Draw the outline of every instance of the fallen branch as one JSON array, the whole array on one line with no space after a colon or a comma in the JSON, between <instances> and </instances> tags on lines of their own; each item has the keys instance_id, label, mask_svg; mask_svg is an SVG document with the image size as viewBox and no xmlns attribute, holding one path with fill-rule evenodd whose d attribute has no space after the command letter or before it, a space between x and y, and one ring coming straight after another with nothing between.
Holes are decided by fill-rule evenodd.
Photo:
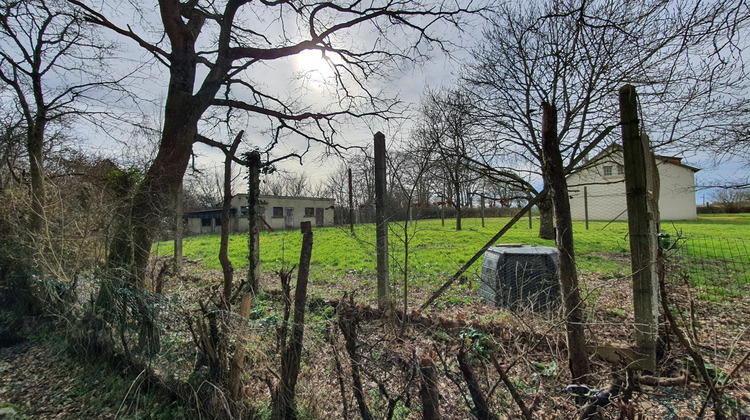
<instances>
[{"instance_id":1,"label":"fallen branch","mask_svg":"<svg viewBox=\"0 0 750 420\"><path fill-rule=\"evenodd\" d=\"M499 375L502 381L508 390L514 400L519 407L525 419L530 420L532 419L532 414L530 410L526 406L523 400L518 392L516 388L510 380L505 371L500 364L496 356L493 354L491 358L492 363Z\"/></svg>"},{"instance_id":2,"label":"fallen branch","mask_svg":"<svg viewBox=\"0 0 750 420\"><path fill-rule=\"evenodd\" d=\"M672 330L677 338L678 341L694 361L697 369L708 389L708 397L713 403L715 419L720 420L724 419L723 405L722 398L706 368L705 362L700 353L696 351L690 343L686 335L678 325L676 319L669 306L669 297L667 293L664 278L660 276L659 284L663 310Z\"/></svg>"},{"instance_id":3,"label":"fallen branch","mask_svg":"<svg viewBox=\"0 0 750 420\"><path fill-rule=\"evenodd\" d=\"M488 420L495 419L495 416L490 413L486 400L476 379L473 369L469 363L467 355L462 345L459 351L457 358L459 364L459 368L469 389L470 394L474 403L474 413L479 420Z\"/></svg>"}]
</instances>

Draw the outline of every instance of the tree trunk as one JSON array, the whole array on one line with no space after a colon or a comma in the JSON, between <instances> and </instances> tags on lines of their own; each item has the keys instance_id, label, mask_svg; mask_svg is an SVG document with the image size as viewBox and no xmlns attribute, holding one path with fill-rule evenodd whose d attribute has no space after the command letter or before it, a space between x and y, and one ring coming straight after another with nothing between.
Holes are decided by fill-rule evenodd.
<instances>
[{"instance_id":1,"label":"tree trunk","mask_svg":"<svg viewBox=\"0 0 750 420\"><path fill-rule=\"evenodd\" d=\"M462 231L462 204L460 188L460 185L457 181L454 185L455 195L454 193L455 199L454 205L456 212L456 231Z\"/></svg>"},{"instance_id":2,"label":"tree trunk","mask_svg":"<svg viewBox=\"0 0 750 420\"><path fill-rule=\"evenodd\" d=\"M146 173L134 196L130 216L129 231L118 231L114 236L108 261L108 267L120 272L116 274L126 277L131 285L143 287L146 269L152 245L166 209L172 208L173 202L192 153L192 146L197 134L197 123L208 105L208 101L200 101L192 95L195 81L196 56L194 46L195 40L188 34L172 33L172 52L170 56L170 81L164 111L163 131L156 158ZM213 97L210 91L202 92L203 97ZM214 92L220 87L217 82Z\"/></svg>"},{"instance_id":3,"label":"tree trunk","mask_svg":"<svg viewBox=\"0 0 750 420\"><path fill-rule=\"evenodd\" d=\"M33 128L30 129L27 138L27 150L29 157L29 162L30 166L29 171L31 187L31 206L30 223L31 233L35 235L42 232L45 218L44 213L45 203L44 162L43 146L44 136L44 120L35 122Z\"/></svg>"},{"instance_id":4,"label":"tree trunk","mask_svg":"<svg viewBox=\"0 0 750 420\"><path fill-rule=\"evenodd\" d=\"M554 209L552 195L549 194L539 202L537 206L539 210L540 217L539 238L554 240L555 238L554 213ZM545 178L545 188L549 184Z\"/></svg>"},{"instance_id":5,"label":"tree trunk","mask_svg":"<svg viewBox=\"0 0 750 420\"><path fill-rule=\"evenodd\" d=\"M554 106L545 102L541 104L543 109L542 129L543 164L550 183L554 205L554 211L558 232L557 241L560 281L565 310L569 365L574 383L585 383L590 372L586 349L582 306L576 270L570 206L563 164L557 137L557 112Z\"/></svg>"}]
</instances>

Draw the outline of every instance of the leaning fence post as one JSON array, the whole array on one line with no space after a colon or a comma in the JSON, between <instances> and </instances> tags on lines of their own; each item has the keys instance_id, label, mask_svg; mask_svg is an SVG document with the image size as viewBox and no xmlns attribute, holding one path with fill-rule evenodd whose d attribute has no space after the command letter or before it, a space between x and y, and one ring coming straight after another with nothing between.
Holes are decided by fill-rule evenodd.
<instances>
[{"instance_id":1,"label":"leaning fence post","mask_svg":"<svg viewBox=\"0 0 750 420\"><path fill-rule=\"evenodd\" d=\"M658 287L656 258L657 244L656 227L657 211L654 207L654 201L649 198L649 194L653 194L654 185L649 188L649 183L653 183L653 169L646 135L642 137L639 130L637 93L632 85L625 85L619 91L622 133L629 234L630 241L635 323L635 337L636 345L643 358L639 362L643 370L656 371L656 345L658 337Z\"/></svg>"}]
</instances>

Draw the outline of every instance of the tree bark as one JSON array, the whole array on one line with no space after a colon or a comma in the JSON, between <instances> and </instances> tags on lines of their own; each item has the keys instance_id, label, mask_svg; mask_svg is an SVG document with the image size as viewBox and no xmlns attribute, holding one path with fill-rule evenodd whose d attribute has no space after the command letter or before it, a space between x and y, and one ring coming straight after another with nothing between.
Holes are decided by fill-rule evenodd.
<instances>
[{"instance_id":1,"label":"tree bark","mask_svg":"<svg viewBox=\"0 0 750 420\"><path fill-rule=\"evenodd\" d=\"M259 250L259 223L258 225L259 211L260 177L261 162L259 152L253 151L248 156L248 222L249 226L248 233L248 268L247 281L249 292L255 295L259 290L260 267Z\"/></svg>"},{"instance_id":2,"label":"tree bark","mask_svg":"<svg viewBox=\"0 0 750 420\"><path fill-rule=\"evenodd\" d=\"M583 313L576 268L570 206L564 169L557 136L557 109L552 105L543 101L542 132L543 166L550 182L554 206L554 211L557 227L557 243L561 291L562 289L566 321L566 330L568 342L568 357L570 369L574 383L585 383L588 378L590 371L585 342L585 335L583 325Z\"/></svg>"},{"instance_id":3,"label":"tree bark","mask_svg":"<svg viewBox=\"0 0 750 420\"><path fill-rule=\"evenodd\" d=\"M157 155L135 193L130 214L130 231L119 231L114 236L107 265L126 277L129 283L137 287L143 287L147 265L152 245L157 233L165 209L171 208L191 155L192 147L197 135L197 123L210 102L204 98L213 98L221 84L203 86L200 97L192 95L195 84L197 55L195 51L195 37L179 15L179 3L161 2L160 9L166 32L170 39L172 50L170 56L170 79L164 111L163 131Z\"/></svg>"},{"instance_id":4,"label":"tree bark","mask_svg":"<svg viewBox=\"0 0 750 420\"><path fill-rule=\"evenodd\" d=\"M29 159L29 172L31 188L31 206L30 223L31 233L34 235L40 234L43 230L45 219L44 211L46 202L44 175L44 154L43 150L44 138L44 129L46 116L36 116L33 127L29 128L27 139L27 151Z\"/></svg>"},{"instance_id":5,"label":"tree bark","mask_svg":"<svg viewBox=\"0 0 750 420\"><path fill-rule=\"evenodd\" d=\"M555 240L554 209L552 196L551 194L539 201L538 206L540 217L539 238L551 240ZM549 185L545 175L545 188Z\"/></svg>"}]
</instances>

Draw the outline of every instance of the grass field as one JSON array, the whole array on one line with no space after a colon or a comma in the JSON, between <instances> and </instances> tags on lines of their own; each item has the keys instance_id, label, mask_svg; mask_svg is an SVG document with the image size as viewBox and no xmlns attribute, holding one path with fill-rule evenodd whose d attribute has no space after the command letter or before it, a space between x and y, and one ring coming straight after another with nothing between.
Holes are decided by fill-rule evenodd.
<instances>
[{"instance_id":1,"label":"grass field","mask_svg":"<svg viewBox=\"0 0 750 420\"><path fill-rule=\"evenodd\" d=\"M453 220L447 220L444 228L439 220L422 220L407 228L410 237L409 276L414 284L435 283L445 276L449 276L487 242L509 219L505 218L487 219L482 229L480 219L465 219L463 231L455 232ZM750 214L714 215L703 215L696 221L662 222L662 232L669 234L671 239L682 238L678 243L680 255L712 259L717 263L736 262L747 264L748 259L747 250L736 245L750 246ZM343 276L373 277L375 270L375 234L373 224L355 226L355 235L351 236L347 227L315 228L311 273L312 279L317 282L337 281ZM590 222L588 231L583 222L574 222L574 234L578 267L581 272L595 274L602 278L622 277L629 273L629 265L626 258L629 248L626 222ZM272 273L285 266L289 266L298 261L302 235L296 231L263 232L260 239L261 247L260 256L264 273ZM201 259L205 268L220 269L218 258L219 235L205 235L186 238L184 242L184 255L191 260ZM537 239L538 219L534 220L533 228L529 229L527 218L522 220L497 242L553 246L553 241ZM395 276L403 272L403 224L393 223L389 233L392 270ZM235 234L230 237L229 255L236 269L247 265L247 235ZM155 245L157 255L171 255L173 250L171 241ZM481 268L481 260L473 266L470 272L478 272ZM738 273L742 280L750 280L747 273ZM730 238L734 241L719 240L715 238Z\"/></svg>"}]
</instances>

